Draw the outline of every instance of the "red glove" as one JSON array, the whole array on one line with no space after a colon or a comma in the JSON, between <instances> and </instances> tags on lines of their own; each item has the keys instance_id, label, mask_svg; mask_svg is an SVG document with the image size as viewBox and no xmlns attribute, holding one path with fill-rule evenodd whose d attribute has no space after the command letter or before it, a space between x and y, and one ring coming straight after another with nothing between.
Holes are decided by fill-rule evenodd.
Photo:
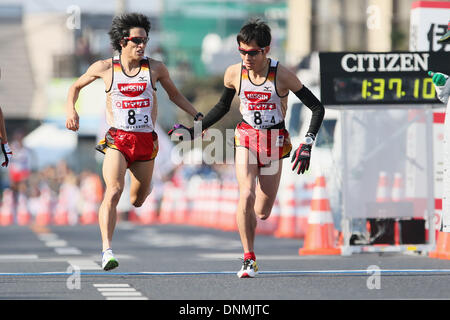
<instances>
[{"instance_id":1,"label":"red glove","mask_svg":"<svg viewBox=\"0 0 450 320\"><path fill-rule=\"evenodd\" d=\"M169 137L170 136L173 134L178 137L181 142L185 136L187 131L189 140L192 140L194 136L194 132L193 128L188 128L181 124L175 124L172 129L168 132Z\"/></svg>"},{"instance_id":2,"label":"red glove","mask_svg":"<svg viewBox=\"0 0 450 320\"><path fill-rule=\"evenodd\" d=\"M180 141L183 141L184 137L187 136L188 140L192 140L198 137L200 135L195 136L195 132L194 127L188 128L181 124L175 124L172 129L168 132L169 137L173 134L178 137ZM206 131L206 129L202 131L201 136L203 136Z\"/></svg>"},{"instance_id":3,"label":"red glove","mask_svg":"<svg viewBox=\"0 0 450 320\"><path fill-rule=\"evenodd\" d=\"M293 155L291 159L291 163L293 162L292 170L295 171L298 165L297 174L303 173L309 169L311 153L313 143L315 139L315 135L309 132L306 136L305 142L300 144L300 145L297 149Z\"/></svg>"}]
</instances>

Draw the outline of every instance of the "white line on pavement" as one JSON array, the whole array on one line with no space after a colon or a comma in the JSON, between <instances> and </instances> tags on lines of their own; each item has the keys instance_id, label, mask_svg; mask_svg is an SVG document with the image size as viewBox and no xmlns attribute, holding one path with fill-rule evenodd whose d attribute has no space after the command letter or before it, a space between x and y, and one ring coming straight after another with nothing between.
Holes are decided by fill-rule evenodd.
<instances>
[{"instance_id":1,"label":"white line on pavement","mask_svg":"<svg viewBox=\"0 0 450 320\"><path fill-rule=\"evenodd\" d=\"M125 287L130 287L130 285L128 284L93 284L94 287L101 288L105 288L116 287L120 288Z\"/></svg>"},{"instance_id":2,"label":"white line on pavement","mask_svg":"<svg viewBox=\"0 0 450 320\"><path fill-rule=\"evenodd\" d=\"M0 260L20 260L24 259L25 260L31 260L38 259L38 255L32 254L7 254L3 255L0 255Z\"/></svg>"},{"instance_id":3,"label":"white line on pavement","mask_svg":"<svg viewBox=\"0 0 450 320\"><path fill-rule=\"evenodd\" d=\"M81 250L77 249L79 248L71 247L63 247L59 248L55 248L55 252L60 255L79 255L81 254Z\"/></svg>"},{"instance_id":4,"label":"white line on pavement","mask_svg":"<svg viewBox=\"0 0 450 320\"><path fill-rule=\"evenodd\" d=\"M108 300L132 300L130 299L137 300L148 300L148 298L143 296L140 292L133 288L128 284L93 284L101 294Z\"/></svg>"},{"instance_id":5,"label":"white line on pavement","mask_svg":"<svg viewBox=\"0 0 450 320\"><path fill-rule=\"evenodd\" d=\"M139 292L135 291L133 292L101 292L102 295L106 297L109 297L116 296L114 297L121 296L125 297L130 296L141 296L143 295Z\"/></svg>"},{"instance_id":6,"label":"white line on pavement","mask_svg":"<svg viewBox=\"0 0 450 320\"><path fill-rule=\"evenodd\" d=\"M44 242L47 247L54 247L52 248L59 247L66 247L67 245L67 241L63 240L49 240L51 241L46 241Z\"/></svg>"},{"instance_id":7,"label":"white line on pavement","mask_svg":"<svg viewBox=\"0 0 450 320\"><path fill-rule=\"evenodd\" d=\"M101 266L95 262L91 260L77 259L74 259L66 261L69 263L69 264L75 267L77 267L81 270L102 270Z\"/></svg>"},{"instance_id":8,"label":"white line on pavement","mask_svg":"<svg viewBox=\"0 0 450 320\"><path fill-rule=\"evenodd\" d=\"M150 300L146 297L142 296L138 296L134 297L106 297L106 300Z\"/></svg>"},{"instance_id":9,"label":"white line on pavement","mask_svg":"<svg viewBox=\"0 0 450 320\"><path fill-rule=\"evenodd\" d=\"M98 291L103 292L133 292L137 291L135 289L130 287L131 288L116 288L112 287L114 288L97 288Z\"/></svg>"}]
</instances>

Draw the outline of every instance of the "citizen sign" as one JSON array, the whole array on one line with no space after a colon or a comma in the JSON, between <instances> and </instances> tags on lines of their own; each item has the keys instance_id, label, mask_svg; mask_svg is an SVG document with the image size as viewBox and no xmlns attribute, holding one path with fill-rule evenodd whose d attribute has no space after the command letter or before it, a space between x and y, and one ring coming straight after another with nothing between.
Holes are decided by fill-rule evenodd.
<instances>
[{"instance_id":1,"label":"citizen sign","mask_svg":"<svg viewBox=\"0 0 450 320\"><path fill-rule=\"evenodd\" d=\"M428 71L428 63L429 53L366 53L358 54L354 53L344 54L341 60L341 66L344 71L352 73L355 72L378 72L421 71Z\"/></svg>"}]
</instances>

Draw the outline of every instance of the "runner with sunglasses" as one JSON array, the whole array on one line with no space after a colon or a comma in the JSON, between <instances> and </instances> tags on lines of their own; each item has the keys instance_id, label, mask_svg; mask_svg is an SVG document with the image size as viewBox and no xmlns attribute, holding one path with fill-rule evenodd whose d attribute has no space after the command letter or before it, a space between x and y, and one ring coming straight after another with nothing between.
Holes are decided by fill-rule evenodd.
<instances>
[{"instance_id":1,"label":"runner with sunglasses","mask_svg":"<svg viewBox=\"0 0 450 320\"><path fill-rule=\"evenodd\" d=\"M244 252L243 266L237 274L239 278L253 277L257 274L258 268L254 251L255 233L258 218L264 220L270 216L279 186L282 168L282 159L289 156L292 146L284 122L287 106L287 97L290 90L313 112L309 129L304 140L292 155L293 169L299 174L308 171L312 146L323 119L325 112L323 105L297 77L294 73L276 61L267 56L270 50L271 32L268 25L258 20L254 20L244 25L237 36L238 48L243 62L228 66L224 76L224 91L218 103L208 113L201 122L201 129L198 134L190 127L191 137L195 137L218 121L230 110L231 103L237 91L240 101L240 109L243 119L238 124L235 130L235 166L240 195L237 210L237 224ZM180 125L174 125L175 132Z\"/></svg>"},{"instance_id":2,"label":"runner with sunglasses","mask_svg":"<svg viewBox=\"0 0 450 320\"><path fill-rule=\"evenodd\" d=\"M123 191L125 173L128 168L131 176L130 197L132 204L139 208L151 191L151 183L155 158L158 151L158 137L154 130L157 114L156 88L155 84L159 81L173 103L197 119L203 117L178 90L171 79L167 67L161 62L144 55L151 24L147 17L141 14L132 13L118 16L113 19L109 34L112 46L119 53L112 58L95 62L88 69L69 89L66 108L67 112L66 127L76 132L79 128L79 118L75 106L80 90L100 77L104 82L106 90L106 119L110 128L95 149L105 154L102 170L106 188L103 200L99 210L99 223L102 241L102 266L105 271L118 267L118 262L112 253L111 244L117 217L116 207Z\"/></svg>"}]
</instances>

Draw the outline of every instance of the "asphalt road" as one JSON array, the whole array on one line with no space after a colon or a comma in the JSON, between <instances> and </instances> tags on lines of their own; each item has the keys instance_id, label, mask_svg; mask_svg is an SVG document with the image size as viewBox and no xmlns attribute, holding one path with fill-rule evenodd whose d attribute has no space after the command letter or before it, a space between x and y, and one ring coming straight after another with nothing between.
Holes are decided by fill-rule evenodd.
<instances>
[{"instance_id":1,"label":"asphalt road","mask_svg":"<svg viewBox=\"0 0 450 320\"><path fill-rule=\"evenodd\" d=\"M449 299L450 261L429 258L424 255L410 255L395 253L367 253L348 256L299 256L298 250L303 244L301 240L258 235L256 242L256 253L261 272L256 279L239 279L235 274L240 268L242 255L238 233L188 226L166 225L139 226L120 221L113 239L113 250L120 263L120 267L107 273L101 269L100 233L97 225L83 226L51 226L40 228L12 226L0 228L0 300L79 300L134 299L168 301L176 301L178 312L188 311L191 306L187 306L185 300L196 301L198 307L206 306L209 301L219 300L220 304L237 303L247 300L253 305L257 302L271 301L306 300ZM222 307L215 312L222 314L227 311ZM194 312L207 312L207 309L198 309ZM377 268L375 272L369 272L369 268Z\"/></svg>"}]
</instances>

